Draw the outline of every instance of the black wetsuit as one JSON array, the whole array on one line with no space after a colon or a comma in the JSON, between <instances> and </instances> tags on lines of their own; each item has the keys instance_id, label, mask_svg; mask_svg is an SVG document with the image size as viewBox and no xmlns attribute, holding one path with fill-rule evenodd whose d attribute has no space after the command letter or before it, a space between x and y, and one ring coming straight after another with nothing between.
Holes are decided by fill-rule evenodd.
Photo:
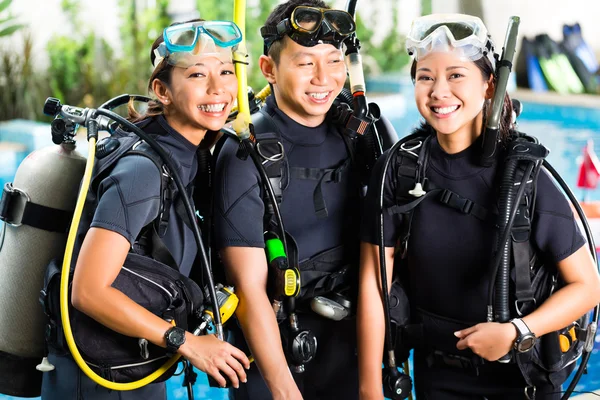
<instances>
[{"instance_id":1,"label":"black wetsuit","mask_svg":"<svg viewBox=\"0 0 600 400\"><path fill-rule=\"evenodd\" d=\"M488 301L489 267L495 231L493 222L481 220L444 205L435 196L426 199L416 207L413 218L407 260L411 309L426 314L431 313L449 320L465 322L464 328L486 321L486 305ZM414 352L417 399L449 400L456 399L522 399L526 384L516 364L485 363L477 369L452 367L430 356L435 346L447 347L444 351L456 350L455 345L458 339L450 335L439 339L426 350ZM426 176L437 187L448 189L496 213L497 189L499 162L488 168L477 165L481 145L479 140L463 151L456 154L446 154L434 136L430 143L430 156ZM543 169L537 183L537 193L531 240L547 262L556 263L571 255L585 243L565 197ZM361 233L361 240L378 245L378 186L373 180L369 188ZM394 205L397 173L393 159L386 178L384 208ZM399 235L399 218L385 213L385 246L393 247ZM537 399L559 399L560 395L541 395L560 389L537 387ZM384 157L380 157L373 177L381 177Z\"/></svg>"},{"instance_id":2,"label":"black wetsuit","mask_svg":"<svg viewBox=\"0 0 600 400\"><path fill-rule=\"evenodd\" d=\"M126 155L117 161L109 175L101 181L98 187L98 205L90 227L103 228L120 234L133 244L143 227L153 222L158 215L161 191L161 173L153 161L146 157L138 155ZM44 400L63 400L67 399L102 400L106 399L125 400L166 400L165 383L150 384L137 390L120 392L104 388L91 381L78 367L70 355L60 355L50 352L49 361L56 366L55 370L44 374L42 396ZM196 151L197 147L168 125L164 117L158 116L142 129L147 133L153 134L178 168L178 172L184 184L188 185L194 178L197 170ZM192 232L177 214L174 202L171 208L167 231L163 241L179 267L182 274L189 275L197 251L197 247Z\"/></svg>"},{"instance_id":3,"label":"black wetsuit","mask_svg":"<svg viewBox=\"0 0 600 400\"><path fill-rule=\"evenodd\" d=\"M292 176L288 188L284 191L281 211L285 228L294 238L298 245L300 262L328 249L344 244L358 247L358 189L352 173L347 175L339 182L322 183L323 196L328 210L328 217L319 219L315 213L313 193L317 184L317 180L301 180ZM243 161L236 157L237 143L233 140L228 140L219 154L217 164L215 200L215 244L219 250L228 247L264 247L263 226L264 208L258 172L250 159ZM304 374L293 375L305 399L340 399L349 400L358 398L358 386L355 323L353 319L336 322L317 315L306 307L301 307L299 318L301 328L312 330L318 341L317 356L306 367ZM285 151L290 167L317 168L331 168L338 165L348 158L348 153L338 130L326 122L314 128L306 127L294 121L277 108L274 99L270 96L266 106L280 130ZM235 399L250 399L255 400L270 399L271 395L254 362L248 374L248 383L229 393ZM234 328L235 345L248 351L240 330ZM281 323L280 328L287 329L287 321Z\"/></svg>"}]
</instances>

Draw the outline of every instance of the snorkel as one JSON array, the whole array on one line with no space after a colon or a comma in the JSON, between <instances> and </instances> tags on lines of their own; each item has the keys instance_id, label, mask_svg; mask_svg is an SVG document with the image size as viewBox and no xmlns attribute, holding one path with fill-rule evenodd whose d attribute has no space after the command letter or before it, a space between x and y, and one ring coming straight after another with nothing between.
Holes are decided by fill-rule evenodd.
<instances>
[{"instance_id":1,"label":"snorkel","mask_svg":"<svg viewBox=\"0 0 600 400\"><path fill-rule=\"evenodd\" d=\"M510 17L505 40L501 57L496 66L496 74L498 78L490 110L486 120L486 126L483 133L481 157L480 162L482 166L487 167L491 166L496 156L499 129L508 80L510 74L512 70L512 65L516 47L520 18L517 16Z\"/></svg>"}]
</instances>

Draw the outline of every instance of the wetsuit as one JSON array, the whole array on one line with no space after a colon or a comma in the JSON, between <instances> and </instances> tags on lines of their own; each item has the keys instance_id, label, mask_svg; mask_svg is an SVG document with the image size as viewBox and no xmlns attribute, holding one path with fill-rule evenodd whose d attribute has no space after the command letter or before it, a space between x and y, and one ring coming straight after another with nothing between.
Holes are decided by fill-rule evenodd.
<instances>
[{"instance_id":1,"label":"wetsuit","mask_svg":"<svg viewBox=\"0 0 600 400\"><path fill-rule=\"evenodd\" d=\"M161 173L151 159L140 155L126 155L118 160L109 175L102 179L98 187L98 203L91 226L119 233L133 245L144 226L153 222L158 215L161 191ZM145 400L166 400L166 391L164 383L151 384L134 391L113 391L100 386L91 380L82 372L68 353L58 354L52 349L48 360L56 366L55 370L44 374L42 390L42 400L64 400L68 399L81 400L111 399L120 400L136 399ZM168 125L163 116L157 116L142 129L147 133L152 134L167 153L178 169L179 175L186 186L193 180L197 170L196 153L197 147ZM167 232L162 239L183 275L189 275L197 251L197 247L192 232L177 214L174 201L170 210Z\"/></svg>"},{"instance_id":2,"label":"wetsuit","mask_svg":"<svg viewBox=\"0 0 600 400\"><path fill-rule=\"evenodd\" d=\"M425 321L432 316L443 318L457 330L486 321L486 305L488 301L489 268L495 232L494 221L478 219L441 203L435 195L421 202L414 211L407 255L408 289L411 308ZM416 390L418 400L487 399L521 399L526 384L516 364L485 363L479 367L453 365L447 357L439 357L438 349L451 354L459 353L455 346L458 339L450 333L444 337L439 337L414 353ZM434 136L430 142L430 157L425 175L436 187L448 189L484 207L497 215L498 177L499 162L488 168L478 165L481 144L479 139L467 149L455 154L446 154ZM585 244L566 198L543 169L538 177L535 213L533 218L531 241L547 263L555 263L567 258ZM378 245L378 184L373 180L368 191L361 233L361 240ZM399 218L384 211L385 246L393 248L400 233ZM392 159L386 178L384 197L384 208L394 205L397 172L395 163ZM537 399L559 399L561 395L543 395L543 393L556 392L561 388L537 387ZM380 157L373 176L380 180L384 157Z\"/></svg>"},{"instance_id":3,"label":"wetsuit","mask_svg":"<svg viewBox=\"0 0 600 400\"><path fill-rule=\"evenodd\" d=\"M322 191L328 212L328 217L320 218L316 215L313 196L318 181L300 179L291 172L289 186L284 190L281 210L284 226L297 242L300 262L329 249L345 244L355 249L358 245L358 191L353 172L343 175L339 181L322 183ZM235 156L238 146L235 140L227 140L218 156L216 172L215 209L215 244L219 250L228 247L264 247L263 226L264 208L259 175L251 160L241 160ZM355 319L335 321L317 315L305 304L299 304L299 320L301 329L310 329L317 337L318 347L315 359L306 364L306 372L293 375L305 399L358 399L358 387ZM338 166L348 158L348 152L339 131L327 121L316 127L310 128L297 123L277 108L274 98L270 96L267 100L266 109L281 132L282 141L290 168L330 168ZM248 374L248 383L229 393L231 398L257 400L270 399L271 395L254 362ZM235 346L248 351L240 329L233 329ZM286 330L288 324L286 320L279 325L282 331Z\"/></svg>"}]
</instances>

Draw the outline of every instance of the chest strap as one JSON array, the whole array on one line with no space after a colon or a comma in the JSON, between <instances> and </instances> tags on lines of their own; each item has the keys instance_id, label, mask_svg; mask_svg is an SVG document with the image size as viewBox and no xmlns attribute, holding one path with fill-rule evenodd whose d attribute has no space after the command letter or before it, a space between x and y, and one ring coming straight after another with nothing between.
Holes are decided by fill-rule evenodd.
<instances>
[{"instance_id":1,"label":"chest strap","mask_svg":"<svg viewBox=\"0 0 600 400\"><path fill-rule=\"evenodd\" d=\"M322 183L338 183L342 181L343 177L349 173L350 159L348 158L335 168L312 168L290 167L289 170L291 178L306 180L317 180L318 182L313 193L313 201L315 212L318 218L326 218L328 214L326 203L323 195L322 188Z\"/></svg>"}]
</instances>

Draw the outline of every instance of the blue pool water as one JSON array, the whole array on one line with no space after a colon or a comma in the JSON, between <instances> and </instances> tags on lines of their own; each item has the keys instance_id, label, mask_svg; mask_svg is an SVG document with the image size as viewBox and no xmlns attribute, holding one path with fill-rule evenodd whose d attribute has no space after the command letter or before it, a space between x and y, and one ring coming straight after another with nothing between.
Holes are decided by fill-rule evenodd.
<instances>
[{"instance_id":1,"label":"blue pool water","mask_svg":"<svg viewBox=\"0 0 600 400\"><path fill-rule=\"evenodd\" d=\"M578 169L577 159L582 153L583 146L587 143L588 139L595 139L595 150L600 152L600 109L552 105L529 102L525 102L519 124L520 130L534 136L538 137L543 144L550 149L549 161L571 187L578 198L582 198L584 194L582 190L575 188ZM419 121L419 116L413 103L412 96L394 95L378 102L382 109L382 113L390 118L400 137L406 136ZM600 334L596 339L595 347L588 366L589 373L583 376L576 389L581 392L600 389ZM221 389L209 388L205 374L199 373L197 382L194 388L195 399L206 399L223 400L227 399L227 392ZM182 387L183 378L179 376L171 378L167 383L170 400L187 398L186 388ZM593 190L586 194L588 199L600 200L600 190ZM16 398L0 395L0 400L8 400Z\"/></svg>"}]
</instances>

